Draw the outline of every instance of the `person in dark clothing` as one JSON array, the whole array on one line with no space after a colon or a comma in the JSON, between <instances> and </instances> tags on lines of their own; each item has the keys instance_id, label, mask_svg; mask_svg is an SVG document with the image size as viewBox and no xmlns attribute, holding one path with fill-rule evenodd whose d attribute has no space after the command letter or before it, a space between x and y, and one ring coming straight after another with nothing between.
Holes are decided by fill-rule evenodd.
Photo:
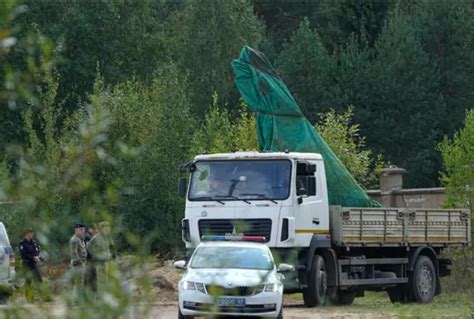
<instances>
[{"instance_id":1,"label":"person in dark clothing","mask_svg":"<svg viewBox=\"0 0 474 319\"><path fill-rule=\"evenodd\" d=\"M39 285L43 282L43 280L40 268L40 264L42 260L40 256L40 247L38 243L33 239L33 230L30 228L25 230L24 234L24 238L19 244L19 250L21 255L22 263L22 267L24 274L26 278L25 287L25 295L28 302L34 301L34 292L33 283L39 291L40 289Z\"/></svg>"},{"instance_id":2,"label":"person in dark clothing","mask_svg":"<svg viewBox=\"0 0 474 319\"><path fill-rule=\"evenodd\" d=\"M84 285L89 288L93 291L97 291L97 273L95 265L92 261L92 257L90 253L88 251L87 257L87 261L84 280ZM89 229L84 240L84 241L87 247L90 242L91 240L98 232L98 226L97 224L93 224Z\"/></svg>"}]
</instances>

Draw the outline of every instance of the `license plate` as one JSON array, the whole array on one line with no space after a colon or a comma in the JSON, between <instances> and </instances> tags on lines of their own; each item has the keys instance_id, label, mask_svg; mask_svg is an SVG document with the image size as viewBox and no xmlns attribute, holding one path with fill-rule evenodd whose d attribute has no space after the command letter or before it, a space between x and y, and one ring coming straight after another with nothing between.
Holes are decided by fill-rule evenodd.
<instances>
[{"instance_id":1,"label":"license plate","mask_svg":"<svg viewBox=\"0 0 474 319\"><path fill-rule=\"evenodd\" d=\"M217 301L217 305L220 306L225 306L244 307L245 305L245 298L219 298Z\"/></svg>"}]
</instances>

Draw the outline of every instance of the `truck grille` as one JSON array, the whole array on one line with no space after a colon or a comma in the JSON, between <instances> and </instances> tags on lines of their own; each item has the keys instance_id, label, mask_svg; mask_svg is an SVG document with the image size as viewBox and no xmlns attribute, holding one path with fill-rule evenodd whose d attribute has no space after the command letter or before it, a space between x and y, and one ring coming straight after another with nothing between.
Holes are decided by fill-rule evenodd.
<instances>
[{"instance_id":1,"label":"truck grille","mask_svg":"<svg viewBox=\"0 0 474 319\"><path fill-rule=\"evenodd\" d=\"M251 236L265 236L265 242L270 241L272 220L270 219L203 219L198 222L200 237L204 235L224 235L233 233L234 229L236 233Z\"/></svg>"}]
</instances>

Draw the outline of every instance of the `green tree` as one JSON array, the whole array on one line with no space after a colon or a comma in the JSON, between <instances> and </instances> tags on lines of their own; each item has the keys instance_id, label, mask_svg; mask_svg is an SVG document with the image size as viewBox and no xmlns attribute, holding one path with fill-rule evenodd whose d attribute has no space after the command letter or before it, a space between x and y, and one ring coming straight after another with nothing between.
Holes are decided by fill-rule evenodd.
<instances>
[{"instance_id":1,"label":"green tree","mask_svg":"<svg viewBox=\"0 0 474 319\"><path fill-rule=\"evenodd\" d=\"M372 47L383 29L390 11L394 4L392 0L385 1L371 0L337 0L329 2L322 2L320 10L315 14L314 21L314 25L318 30L325 47L331 52L344 47L348 40L355 38L363 47L367 46Z\"/></svg>"},{"instance_id":2,"label":"green tree","mask_svg":"<svg viewBox=\"0 0 474 319\"><path fill-rule=\"evenodd\" d=\"M474 224L474 108L466 113L464 127L457 131L451 139L446 136L442 142L438 146L443 159L443 171L441 177L441 184L446 187L447 199L444 206L450 207L469 208L471 213L471 225ZM471 283L474 279L474 252L471 246L472 249L459 251L455 252L454 256L455 260L452 277L448 283L448 290L455 291L469 291L473 292ZM471 236L474 236L474 228L471 228Z\"/></svg>"},{"instance_id":3,"label":"green tree","mask_svg":"<svg viewBox=\"0 0 474 319\"><path fill-rule=\"evenodd\" d=\"M230 114L225 107L219 107L217 93L213 97L213 101L208 112L205 117L204 121L195 133L190 150L190 158L198 154L207 153L219 153L236 151L241 150L258 150L258 144L256 134L256 121L255 116L248 113L243 109L243 105L241 105L241 111L240 115L236 120L232 121Z\"/></svg>"},{"instance_id":4,"label":"green tree","mask_svg":"<svg viewBox=\"0 0 474 319\"><path fill-rule=\"evenodd\" d=\"M443 161L444 169L441 178L442 184L446 187L448 198L447 205L457 207L469 207L472 213L474 210L474 110L470 110L466 115L464 126L450 139L446 137L439 146Z\"/></svg>"},{"instance_id":5,"label":"green tree","mask_svg":"<svg viewBox=\"0 0 474 319\"><path fill-rule=\"evenodd\" d=\"M419 29L424 49L428 54L434 65L438 68L440 77L438 90L442 95L446 103L446 110L443 116L442 128L444 134L452 135L462 124L466 110L471 106L474 99L474 53L474 32L474 8L471 1L442 1L438 2L428 1L418 1L414 15L419 16Z\"/></svg>"},{"instance_id":6,"label":"green tree","mask_svg":"<svg viewBox=\"0 0 474 319\"><path fill-rule=\"evenodd\" d=\"M335 110L331 110L327 113L321 115L321 120L314 126L318 132L353 176L363 187L367 188L372 186L376 186L378 182L377 175L384 164L380 155L375 158L371 150L367 149L365 141L365 137L361 136L359 132L359 125L350 123L353 115L354 107L349 107L344 114L337 114Z\"/></svg>"},{"instance_id":7,"label":"green tree","mask_svg":"<svg viewBox=\"0 0 474 319\"><path fill-rule=\"evenodd\" d=\"M332 55L331 74L331 78L332 82L327 87L328 104L335 108L338 112L343 112L347 105L363 106L372 99L373 93L370 80L373 57L374 53L372 49L362 46L354 39L350 39L340 51ZM355 121L363 125L364 123L360 122L357 111L355 115Z\"/></svg>"},{"instance_id":8,"label":"green tree","mask_svg":"<svg viewBox=\"0 0 474 319\"><path fill-rule=\"evenodd\" d=\"M163 72L158 73L150 86L144 86L136 82L125 83L101 92L97 95L104 107L109 110L112 118L111 131L111 138L120 142L121 147L129 148L138 155L122 159L116 170L110 172L106 178L112 178L115 174L128 183L121 195L122 203L116 210L125 227L137 234L148 236L146 247L155 251L168 252L181 247L180 231L181 219L183 218L182 199L176 196L176 185L179 175L178 167L181 161L186 159L195 124L189 113L189 104L186 93L186 86L175 66L170 64Z\"/></svg>"},{"instance_id":9,"label":"green tree","mask_svg":"<svg viewBox=\"0 0 474 319\"><path fill-rule=\"evenodd\" d=\"M60 83L58 94L58 100L67 99L66 108L73 109L77 106L77 102L86 98L92 91L97 72L98 70L106 84L115 84L134 78L144 81L151 81L153 73L163 60L168 60L163 54L166 50L161 40L161 26L155 18L155 10L154 3L148 0L138 1L119 0L110 2L106 1L93 1L65 2L59 3L36 1L26 1L29 11L23 22L26 27L36 25L39 30L57 43L56 52L63 60L59 67Z\"/></svg>"},{"instance_id":10,"label":"green tree","mask_svg":"<svg viewBox=\"0 0 474 319\"><path fill-rule=\"evenodd\" d=\"M283 49L278 57L277 66L282 76L296 100L301 109L310 121L314 122L318 114L327 110L326 92L329 85L330 72L332 60L322 45L317 33L310 28L310 22L305 18L301 23L298 29L293 35L290 40L283 45Z\"/></svg>"},{"instance_id":11,"label":"green tree","mask_svg":"<svg viewBox=\"0 0 474 319\"><path fill-rule=\"evenodd\" d=\"M263 0L253 0L254 9L257 14L263 21L265 25L265 42L268 40L272 43L264 43L266 48L272 48L272 53L266 50L262 50L271 61L274 53L278 53L282 49L282 45L286 42L289 41L293 33L298 29L305 18L309 20L314 28L314 17L319 12L322 2L320 1L302 0L298 1L276 0L271 1Z\"/></svg>"},{"instance_id":12,"label":"green tree","mask_svg":"<svg viewBox=\"0 0 474 319\"><path fill-rule=\"evenodd\" d=\"M358 79L366 82L364 95L365 99L353 104L357 106L358 113L355 118L361 125L361 133L367 137L367 144L375 151L383 155L386 160L408 170L406 181L407 187L427 187L436 185L441 162L439 154L435 151L437 142L441 139L440 124L444 110L444 103L438 91L439 83L439 76L437 68L432 65L428 55L424 52L421 41L416 29L416 21L409 17L395 13L375 44L374 53L375 57L370 67L367 79Z\"/></svg>"},{"instance_id":13,"label":"green tree","mask_svg":"<svg viewBox=\"0 0 474 319\"><path fill-rule=\"evenodd\" d=\"M52 41L34 28L26 26L19 22L25 15L26 7L17 5L15 1L1 1L0 6L0 82L3 86L0 92L0 134L0 149L3 150L6 145L25 142L22 127L21 111L29 107L38 107L38 99L35 91L45 76L57 62L54 52L54 45Z\"/></svg>"},{"instance_id":14,"label":"green tree","mask_svg":"<svg viewBox=\"0 0 474 319\"><path fill-rule=\"evenodd\" d=\"M218 94L221 99L228 102L230 107L237 105L238 96L234 86L234 78L230 62L237 57L243 45L256 46L260 43L262 36L262 24L255 15L249 1L245 0L228 1L224 0L207 0L203 1L190 1L184 11L173 18L180 25L175 32L170 33L171 46L175 48L173 55L177 60L181 71L188 74L190 102L192 106L192 112L202 118L210 103L214 92Z\"/></svg>"}]
</instances>

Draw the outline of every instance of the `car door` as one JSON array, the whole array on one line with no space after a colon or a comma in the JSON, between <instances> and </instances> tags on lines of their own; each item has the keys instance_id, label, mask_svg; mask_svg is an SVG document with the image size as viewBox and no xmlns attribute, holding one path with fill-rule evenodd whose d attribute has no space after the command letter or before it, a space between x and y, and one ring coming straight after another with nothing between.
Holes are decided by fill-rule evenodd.
<instances>
[{"instance_id":1,"label":"car door","mask_svg":"<svg viewBox=\"0 0 474 319\"><path fill-rule=\"evenodd\" d=\"M2 280L9 279L10 275L10 260L11 248L9 240L8 235L4 226L0 221L0 280Z\"/></svg>"}]
</instances>

